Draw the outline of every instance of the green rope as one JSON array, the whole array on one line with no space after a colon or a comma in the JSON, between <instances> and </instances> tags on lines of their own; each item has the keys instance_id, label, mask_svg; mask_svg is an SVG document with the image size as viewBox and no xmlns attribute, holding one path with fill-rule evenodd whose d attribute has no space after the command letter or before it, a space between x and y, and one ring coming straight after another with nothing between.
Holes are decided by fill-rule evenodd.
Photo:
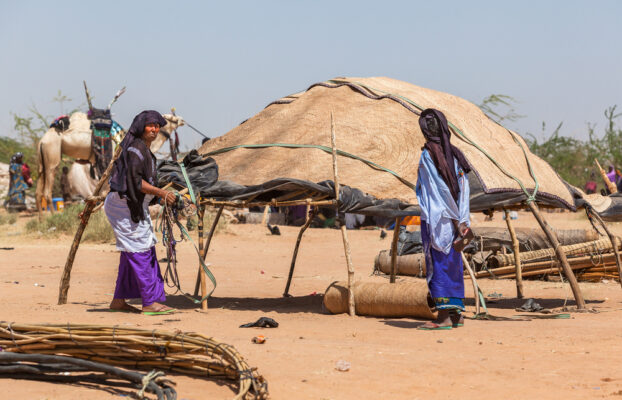
<instances>
[{"instance_id":1,"label":"green rope","mask_svg":"<svg viewBox=\"0 0 622 400\"><path fill-rule=\"evenodd\" d=\"M240 148L265 148L272 147L295 148L312 148L319 149L327 153L332 154L332 148L323 145L303 144L275 143L270 143L268 144L244 144L227 147L212 151L204 155L206 157L228 152ZM373 162L353 154L338 149L336 154L360 161L375 169L389 173L395 177L407 186L414 190L415 189L415 185L395 172L389 169L379 165Z\"/></svg>"},{"instance_id":2,"label":"green rope","mask_svg":"<svg viewBox=\"0 0 622 400\"><path fill-rule=\"evenodd\" d=\"M183 162L178 162L179 165L182 172L182 174L186 183L192 203L196 206L197 204L195 195L193 189Z\"/></svg>"},{"instance_id":3,"label":"green rope","mask_svg":"<svg viewBox=\"0 0 622 400\"><path fill-rule=\"evenodd\" d=\"M535 183L533 193L531 193L526 189L521 180L511 174L504 168L487 152L475 142L468 137L457 127L452 123L448 121L448 125L466 142L472 145L485 155L501 172L517 182L527 197L527 203L535 201L535 197L539 187L539 183L532 169L530 161L524 148L520 142L516 138L512 132L506 129L513 139L520 147L525 157L530 174ZM371 92L374 91L397 97L409 103L421 111L425 109L413 101L403 96L384 91L370 87L359 82L353 82L341 80L329 80L328 82L337 84L342 83L350 83L358 85L366 89Z\"/></svg>"}]
</instances>

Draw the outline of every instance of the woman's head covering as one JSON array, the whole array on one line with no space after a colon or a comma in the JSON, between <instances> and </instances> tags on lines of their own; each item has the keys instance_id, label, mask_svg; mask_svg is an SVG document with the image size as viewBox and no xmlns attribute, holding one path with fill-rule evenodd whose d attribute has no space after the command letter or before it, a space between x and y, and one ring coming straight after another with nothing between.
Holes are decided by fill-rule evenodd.
<instances>
[{"instance_id":1,"label":"woman's head covering","mask_svg":"<svg viewBox=\"0 0 622 400\"><path fill-rule=\"evenodd\" d=\"M132 136L140 138L144 131L146 125L153 123L157 123L161 127L165 126L167 122L160 113L154 110L145 110L135 116L129 129L127 133L132 135Z\"/></svg>"},{"instance_id":2,"label":"woman's head covering","mask_svg":"<svg viewBox=\"0 0 622 400\"><path fill-rule=\"evenodd\" d=\"M422 112L419 119L419 124L426 141L424 148L428 150L437 169L444 182L446 183L453 197L457 202L459 191L459 187L453 161L455 156L460 168L466 173L470 172L471 168L466 159L461 151L450 143L451 132L449 129L446 118L442 112L435 109L429 108Z\"/></svg>"},{"instance_id":3,"label":"woman's head covering","mask_svg":"<svg viewBox=\"0 0 622 400\"><path fill-rule=\"evenodd\" d=\"M121 143L122 153L115 162L114 169L111 175L110 182L111 190L117 192L123 197L127 197L130 208L133 214L133 219L141 217L142 197L139 189L137 183L128 178L128 169L129 165L128 158L128 149L133 146L144 152L151 157L149 150L141 139L146 125L152 123L158 123L160 127L165 126L167 122L158 111L150 110L146 110L135 116L129 129Z\"/></svg>"}]
</instances>

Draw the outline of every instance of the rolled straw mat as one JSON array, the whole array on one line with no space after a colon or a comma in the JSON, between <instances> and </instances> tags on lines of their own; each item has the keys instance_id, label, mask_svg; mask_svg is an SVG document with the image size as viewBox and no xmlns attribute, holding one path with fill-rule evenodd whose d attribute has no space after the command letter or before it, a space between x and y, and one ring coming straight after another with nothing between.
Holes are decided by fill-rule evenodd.
<instances>
[{"instance_id":1,"label":"rolled straw mat","mask_svg":"<svg viewBox=\"0 0 622 400\"><path fill-rule=\"evenodd\" d=\"M406 282L395 283L383 282L354 282L353 288L355 303L355 311L357 315L363 315L379 317L412 317L430 319L436 318L435 312L433 312L428 302L429 294L426 280L413 280ZM343 282L334 282L327 289L324 295L324 306L330 313L337 314L348 312L348 299L347 284Z\"/></svg>"}]
</instances>

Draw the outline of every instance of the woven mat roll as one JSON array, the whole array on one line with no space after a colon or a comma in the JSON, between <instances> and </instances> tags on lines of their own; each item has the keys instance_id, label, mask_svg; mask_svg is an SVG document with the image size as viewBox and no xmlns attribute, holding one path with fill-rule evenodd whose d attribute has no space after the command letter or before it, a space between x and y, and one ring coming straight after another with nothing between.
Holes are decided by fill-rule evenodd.
<instances>
[{"instance_id":1,"label":"woven mat roll","mask_svg":"<svg viewBox=\"0 0 622 400\"><path fill-rule=\"evenodd\" d=\"M396 269L396 275L402 275L422 277L426 276L425 255L422 253L417 253L401 256L397 256ZM389 250L381 250L375 259L375 270L380 271L386 274L391 274L391 258Z\"/></svg>"},{"instance_id":2,"label":"woven mat roll","mask_svg":"<svg viewBox=\"0 0 622 400\"><path fill-rule=\"evenodd\" d=\"M428 288L425 280L414 280L406 282L395 283L383 282L355 282L353 288L355 303L355 311L357 315L363 315L379 317L412 317L428 319L436 319L436 313L432 311L428 299ZM347 313L348 309L347 300L348 296L345 282L334 282L327 289L324 295L324 305L327 310L334 314Z\"/></svg>"}]
</instances>

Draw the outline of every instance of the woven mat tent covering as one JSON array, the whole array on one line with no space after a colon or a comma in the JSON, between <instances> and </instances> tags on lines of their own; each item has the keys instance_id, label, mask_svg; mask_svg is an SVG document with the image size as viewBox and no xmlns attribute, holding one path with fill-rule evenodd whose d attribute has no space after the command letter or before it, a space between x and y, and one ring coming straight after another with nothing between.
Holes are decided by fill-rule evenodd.
<instances>
[{"instance_id":1,"label":"woven mat tent covering","mask_svg":"<svg viewBox=\"0 0 622 400\"><path fill-rule=\"evenodd\" d=\"M520 180L529 191L535 188L526 160L527 156L539 185L538 196L554 198L570 209L574 209L574 201L565 184L548 163L529 152L528 146L522 138L489 119L476 105L458 97L385 77L369 78L341 78L316 84L305 91L282 98L268 105L265 109L222 136L208 142L201 147L200 154L206 154L224 148L240 145L281 143L331 146L331 110L334 116L338 149L365 159L397 173L407 184L387 172L372 168L366 163L344 156L339 157L339 178L341 183L361 190L379 199L395 198L413 205L418 204L412 185L416 184L418 164L424 139L419 127L418 120L421 109L436 108L444 112L448 120L501 164L506 171ZM220 180L228 180L245 185L257 185L276 178L293 178L316 182L333 179L331 154L316 148L299 148L269 147L265 148L241 148L213 155L219 166ZM505 192L523 193L518 183L504 173L481 151L454 132L451 142L462 150L475 171L486 193Z\"/></svg>"}]
</instances>

